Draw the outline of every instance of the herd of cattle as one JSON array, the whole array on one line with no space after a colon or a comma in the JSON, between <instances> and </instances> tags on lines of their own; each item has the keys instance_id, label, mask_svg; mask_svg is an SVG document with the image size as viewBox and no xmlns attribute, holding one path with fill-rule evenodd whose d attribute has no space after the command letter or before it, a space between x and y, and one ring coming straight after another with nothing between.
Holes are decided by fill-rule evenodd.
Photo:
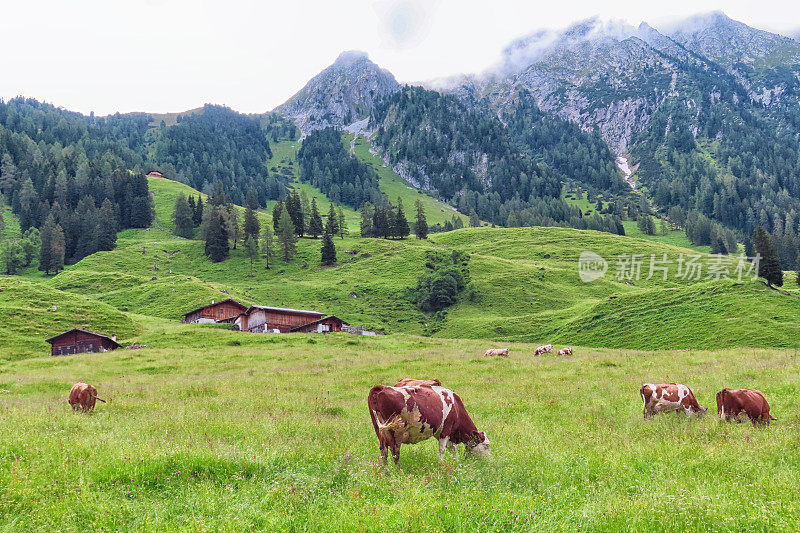
<instances>
[{"instance_id":1,"label":"herd of cattle","mask_svg":"<svg viewBox=\"0 0 800 533\"><path fill-rule=\"evenodd\" d=\"M477 430L460 397L451 390L443 387L438 379L420 379L404 378L392 386L376 385L369 392L367 401L373 426L378 439L381 459L387 463L389 450L398 465L401 444L414 444L433 437L438 440L440 461L448 449L456 456L456 445L465 444L465 455L488 456L490 452L490 442L485 433ZM676 383L661 384L645 383L640 389L644 418L648 419L659 413L682 411L688 415L705 415L707 408L700 406L690 388L685 385ZM767 425L776 418L770 415L770 407L762 392L754 389L725 389L716 394L717 412L720 419L741 422L745 416L755 425L761 423ZM97 394L96 388L80 381L71 388L68 402L74 410L93 412L97 400L106 403ZM509 349L488 349L485 356L508 356ZM537 347L535 355L553 352L552 344ZM558 351L559 355L572 355L571 347Z\"/></svg>"}]
</instances>

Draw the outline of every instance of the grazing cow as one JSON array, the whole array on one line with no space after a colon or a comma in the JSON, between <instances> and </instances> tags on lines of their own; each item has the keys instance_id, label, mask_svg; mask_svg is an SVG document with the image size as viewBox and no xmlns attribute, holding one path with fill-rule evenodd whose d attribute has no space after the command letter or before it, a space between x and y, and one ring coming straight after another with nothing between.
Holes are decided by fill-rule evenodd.
<instances>
[{"instance_id":1,"label":"grazing cow","mask_svg":"<svg viewBox=\"0 0 800 533\"><path fill-rule=\"evenodd\" d=\"M744 414L749 417L754 426L759 422L768 425L771 420L778 420L769 413L770 407L765 397L761 391L753 389L729 389L725 388L716 394L717 412L721 419L726 420L733 419L741 423L741 415Z\"/></svg>"},{"instance_id":2,"label":"grazing cow","mask_svg":"<svg viewBox=\"0 0 800 533\"><path fill-rule=\"evenodd\" d=\"M560 350L559 349L558 355L572 355L573 353L572 348L570 347L566 347Z\"/></svg>"},{"instance_id":3,"label":"grazing cow","mask_svg":"<svg viewBox=\"0 0 800 533\"><path fill-rule=\"evenodd\" d=\"M534 355L536 356L540 356L544 353L552 353L553 351L553 345L551 344L546 344L548 345L543 345L536 348Z\"/></svg>"},{"instance_id":4,"label":"grazing cow","mask_svg":"<svg viewBox=\"0 0 800 533\"><path fill-rule=\"evenodd\" d=\"M436 379L425 379L405 378L401 378L393 387L414 386L441 386L440 380Z\"/></svg>"},{"instance_id":5,"label":"grazing cow","mask_svg":"<svg viewBox=\"0 0 800 533\"><path fill-rule=\"evenodd\" d=\"M439 457L443 460L446 449L450 448L455 457L457 444L465 444L466 455L486 456L490 454L490 443L484 432L479 432L467 412L460 397L452 391L438 385L406 386L386 386L378 385L371 389L368 396L368 405L374 429L378 438L381 458L386 463L390 448L395 463L399 465L399 452L402 444L414 444L433 437L439 441Z\"/></svg>"},{"instance_id":6,"label":"grazing cow","mask_svg":"<svg viewBox=\"0 0 800 533\"><path fill-rule=\"evenodd\" d=\"M505 356L505 357L509 356L509 349L507 348L503 348L501 349L490 349L486 350L485 355L485 357L500 356Z\"/></svg>"},{"instance_id":7,"label":"grazing cow","mask_svg":"<svg viewBox=\"0 0 800 533\"><path fill-rule=\"evenodd\" d=\"M82 382L78 382L71 389L68 402L72 407L73 410L80 410L83 412L92 412L95 406L96 401L98 400L105 403L105 401L97 396L97 391L95 387Z\"/></svg>"},{"instance_id":8,"label":"grazing cow","mask_svg":"<svg viewBox=\"0 0 800 533\"><path fill-rule=\"evenodd\" d=\"M707 408L701 407L696 400L691 390L685 385L673 383L667 384L658 384L646 383L641 388L640 392L644 406L643 411L645 420L646 419L658 413L677 411L683 410L688 415L703 415L707 412Z\"/></svg>"}]
</instances>

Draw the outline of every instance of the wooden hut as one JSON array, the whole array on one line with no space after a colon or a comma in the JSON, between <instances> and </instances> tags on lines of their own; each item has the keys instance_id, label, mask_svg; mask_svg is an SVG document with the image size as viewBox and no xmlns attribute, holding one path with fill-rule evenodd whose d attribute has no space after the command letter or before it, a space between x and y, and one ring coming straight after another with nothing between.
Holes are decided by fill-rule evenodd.
<instances>
[{"instance_id":1,"label":"wooden hut","mask_svg":"<svg viewBox=\"0 0 800 533\"><path fill-rule=\"evenodd\" d=\"M120 346L116 341L116 336L110 337L81 329L75 328L45 340L51 344L51 356L82 353L99 352L103 352L120 348Z\"/></svg>"},{"instance_id":2,"label":"wooden hut","mask_svg":"<svg viewBox=\"0 0 800 533\"><path fill-rule=\"evenodd\" d=\"M294 328L289 331L291 332L306 333L317 333L342 332L343 325L347 324L340 319L332 315L330 315Z\"/></svg>"},{"instance_id":3,"label":"wooden hut","mask_svg":"<svg viewBox=\"0 0 800 533\"><path fill-rule=\"evenodd\" d=\"M228 299L218 302L211 301L212 303L183 314L182 323L202 323L225 322L231 321L248 309L246 306L232 299Z\"/></svg>"},{"instance_id":4,"label":"wooden hut","mask_svg":"<svg viewBox=\"0 0 800 533\"><path fill-rule=\"evenodd\" d=\"M307 310L274 307L257 305L253 305L240 315L235 322L241 330L258 333L268 332L283 333L289 332L298 327L318 320L324 317L325 313Z\"/></svg>"}]
</instances>

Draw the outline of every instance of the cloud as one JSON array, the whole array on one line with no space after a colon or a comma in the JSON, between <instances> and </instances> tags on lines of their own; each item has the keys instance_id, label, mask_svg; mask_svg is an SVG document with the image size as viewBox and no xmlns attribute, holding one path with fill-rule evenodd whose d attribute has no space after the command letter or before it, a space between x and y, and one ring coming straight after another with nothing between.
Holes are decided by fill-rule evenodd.
<instances>
[{"instance_id":1,"label":"cloud","mask_svg":"<svg viewBox=\"0 0 800 533\"><path fill-rule=\"evenodd\" d=\"M380 35L385 46L395 49L405 49L415 46L427 35L431 25L432 14L438 7L440 3L438 0L383 0L376 3L374 7L379 19Z\"/></svg>"}]
</instances>

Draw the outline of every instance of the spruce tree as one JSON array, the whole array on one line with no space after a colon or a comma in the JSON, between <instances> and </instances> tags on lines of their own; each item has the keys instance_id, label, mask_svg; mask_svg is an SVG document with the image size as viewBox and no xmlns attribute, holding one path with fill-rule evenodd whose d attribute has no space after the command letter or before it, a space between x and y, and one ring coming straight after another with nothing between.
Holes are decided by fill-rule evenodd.
<instances>
[{"instance_id":1,"label":"spruce tree","mask_svg":"<svg viewBox=\"0 0 800 533\"><path fill-rule=\"evenodd\" d=\"M410 235L410 228L406 217L403 208L402 199L398 196L398 201L397 210L395 214L395 237L402 239Z\"/></svg>"},{"instance_id":2,"label":"spruce tree","mask_svg":"<svg viewBox=\"0 0 800 533\"><path fill-rule=\"evenodd\" d=\"M342 240L348 232L346 218L342 207L339 205L337 212L337 222L338 234Z\"/></svg>"},{"instance_id":3,"label":"spruce tree","mask_svg":"<svg viewBox=\"0 0 800 533\"><path fill-rule=\"evenodd\" d=\"M387 238L390 236L390 227L387 215L388 210L387 206L375 206L372 224L373 228L374 237Z\"/></svg>"},{"instance_id":4,"label":"spruce tree","mask_svg":"<svg viewBox=\"0 0 800 533\"><path fill-rule=\"evenodd\" d=\"M260 223L253 207L248 203L245 212L243 232L245 240L249 236L258 242L260 230Z\"/></svg>"},{"instance_id":5,"label":"spruce tree","mask_svg":"<svg viewBox=\"0 0 800 533\"><path fill-rule=\"evenodd\" d=\"M305 232L304 217L300 198L298 193L295 189L287 198L285 204L285 209L288 213L294 225L296 235L302 237Z\"/></svg>"},{"instance_id":6,"label":"spruce tree","mask_svg":"<svg viewBox=\"0 0 800 533\"><path fill-rule=\"evenodd\" d=\"M321 250L321 261L323 265L334 265L336 262L336 254L335 245L332 238L331 234L326 231L323 235Z\"/></svg>"},{"instance_id":7,"label":"spruce tree","mask_svg":"<svg viewBox=\"0 0 800 533\"><path fill-rule=\"evenodd\" d=\"M63 269L65 261L66 246L65 241L65 235L61 226L56 224L53 230L51 240L50 238L49 270L56 274Z\"/></svg>"},{"instance_id":8,"label":"spruce tree","mask_svg":"<svg viewBox=\"0 0 800 533\"><path fill-rule=\"evenodd\" d=\"M414 229L417 239L426 239L428 235L429 230L423 205L421 200L417 200L415 204L416 208L416 220Z\"/></svg>"},{"instance_id":9,"label":"spruce tree","mask_svg":"<svg viewBox=\"0 0 800 533\"><path fill-rule=\"evenodd\" d=\"M470 213L469 217L470 227L480 227L480 220L477 214L473 208Z\"/></svg>"},{"instance_id":10,"label":"spruce tree","mask_svg":"<svg viewBox=\"0 0 800 533\"><path fill-rule=\"evenodd\" d=\"M360 231L362 237L374 237L374 226L373 226L375 210L371 203L365 202L362 208L361 214Z\"/></svg>"},{"instance_id":11,"label":"spruce tree","mask_svg":"<svg viewBox=\"0 0 800 533\"><path fill-rule=\"evenodd\" d=\"M220 208L215 208L210 214L207 219L208 224L205 233L206 242L205 245L205 254L214 262L219 262L224 260L228 257L229 251L229 238L227 229L225 225L225 218Z\"/></svg>"},{"instance_id":12,"label":"spruce tree","mask_svg":"<svg viewBox=\"0 0 800 533\"><path fill-rule=\"evenodd\" d=\"M262 243L261 248L262 254L265 260L266 269L270 269L270 262L273 258L275 254L274 243L274 236L271 227L267 223L264 227Z\"/></svg>"},{"instance_id":13,"label":"spruce tree","mask_svg":"<svg viewBox=\"0 0 800 533\"><path fill-rule=\"evenodd\" d=\"M298 238L295 232L295 226L285 206L279 216L277 236L279 242L284 262L289 262L296 253L296 243Z\"/></svg>"},{"instance_id":14,"label":"spruce tree","mask_svg":"<svg viewBox=\"0 0 800 533\"><path fill-rule=\"evenodd\" d=\"M308 232L315 240L324 230L323 223L318 208L316 201L316 198L313 198L311 202L311 210L309 218Z\"/></svg>"},{"instance_id":15,"label":"spruce tree","mask_svg":"<svg viewBox=\"0 0 800 533\"><path fill-rule=\"evenodd\" d=\"M250 272L249 277L253 277L253 266L254 262L258 255L258 244L257 239L251 235L247 235L244 245L246 255L250 261Z\"/></svg>"},{"instance_id":16,"label":"spruce tree","mask_svg":"<svg viewBox=\"0 0 800 533\"><path fill-rule=\"evenodd\" d=\"M116 244L117 236L117 225L116 214L112 203L107 197L103 202L98 213L99 221L97 241L97 248L101 251L108 251L113 250Z\"/></svg>"},{"instance_id":17,"label":"spruce tree","mask_svg":"<svg viewBox=\"0 0 800 533\"><path fill-rule=\"evenodd\" d=\"M224 218L226 230L227 230L229 238L233 241L233 249L235 250L241 237L241 230L240 228L237 209L231 204L227 204L221 212Z\"/></svg>"},{"instance_id":18,"label":"spruce tree","mask_svg":"<svg viewBox=\"0 0 800 533\"><path fill-rule=\"evenodd\" d=\"M45 272L45 275L49 275L51 262L52 240L55 227L54 217L51 213L45 221L45 222L40 233L41 240L39 264L39 270Z\"/></svg>"},{"instance_id":19,"label":"spruce tree","mask_svg":"<svg viewBox=\"0 0 800 533\"><path fill-rule=\"evenodd\" d=\"M274 205L272 213L273 229L276 236L279 230L279 220L281 212L284 210L284 202L279 201Z\"/></svg>"},{"instance_id":20,"label":"spruce tree","mask_svg":"<svg viewBox=\"0 0 800 533\"><path fill-rule=\"evenodd\" d=\"M338 216L335 210L333 203L331 203L329 209L328 216L325 227L325 231L332 236L336 236L339 232L339 225Z\"/></svg>"},{"instance_id":21,"label":"spruce tree","mask_svg":"<svg viewBox=\"0 0 800 533\"><path fill-rule=\"evenodd\" d=\"M762 226L758 226L754 233L753 240L756 251L760 255L759 270L758 275L766 280L768 286L773 288L773 285L780 287L783 283L783 273L776 253L773 247L769 236Z\"/></svg>"},{"instance_id":22,"label":"spruce tree","mask_svg":"<svg viewBox=\"0 0 800 533\"><path fill-rule=\"evenodd\" d=\"M181 194L176 198L173 215L173 221L175 225L175 234L186 239L193 237L194 229L195 225L194 220L194 213L185 195Z\"/></svg>"},{"instance_id":23,"label":"spruce tree","mask_svg":"<svg viewBox=\"0 0 800 533\"><path fill-rule=\"evenodd\" d=\"M194 210L193 219L195 227L199 226L202 222L203 219L204 205L202 197L198 195L198 199Z\"/></svg>"}]
</instances>

